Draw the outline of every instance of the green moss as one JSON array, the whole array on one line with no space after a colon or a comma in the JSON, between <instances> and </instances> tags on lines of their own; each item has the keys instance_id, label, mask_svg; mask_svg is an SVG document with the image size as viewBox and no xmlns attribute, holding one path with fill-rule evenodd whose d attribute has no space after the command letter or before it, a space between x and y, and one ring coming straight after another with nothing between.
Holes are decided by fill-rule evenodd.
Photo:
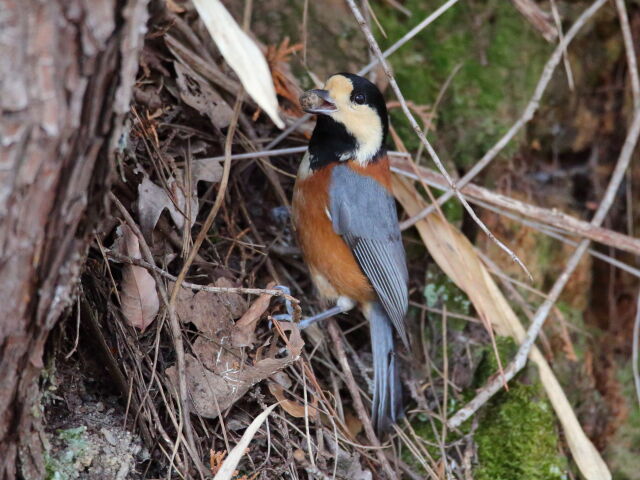
<instances>
[{"instance_id":1,"label":"green moss","mask_svg":"<svg viewBox=\"0 0 640 480\"><path fill-rule=\"evenodd\" d=\"M471 308L471 303L466 294L461 290L436 266L432 264L427 269L425 285L423 293L427 306L440 309L446 306L448 312L469 315ZM449 318L448 323L449 327L455 330L462 330L466 325L468 321L454 318ZM435 313L428 314L430 321L440 321L442 315Z\"/></svg>"},{"instance_id":2,"label":"green moss","mask_svg":"<svg viewBox=\"0 0 640 480\"><path fill-rule=\"evenodd\" d=\"M478 388L485 384L488 379L499 371L499 365L492 346L486 346L484 350L482 358L475 373L474 380L474 386ZM502 366L506 366L513 358L518 349L516 342L510 337L497 336L495 340L496 342L496 348L498 352Z\"/></svg>"},{"instance_id":3,"label":"green moss","mask_svg":"<svg viewBox=\"0 0 640 480\"><path fill-rule=\"evenodd\" d=\"M85 437L87 426L80 426L80 427L57 431L57 440L63 443L66 447L55 456L52 456L49 451L45 453L45 480L69 480L77 478L87 460L84 458L88 453L89 447Z\"/></svg>"},{"instance_id":4,"label":"green moss","mask_svg":"<svg viewBox=\"0 0 640 480\"><path fill-rule=\"evenodd\" d=\"M566 478L567 463L565 458L558 454L558 438L555 426L555 415L538 381L528 386L517 378L509 384L509 391L500 392L482 411L479 427L474 436L478 449L478 463L474 478L478 480L553 480ZM498 365L492 347L487 347L482 360L476 372L475 382L477 387L484 384L490 376L498 372ZM498 337L495 342L502 362L505 366L517 351L517 345L512 338Z\"/></svg>"},{"instance_id":5,"label":"green moss","mask_svg":"<svg viewBox=\"0 0 640 480\"><path fill-rule=\"evenodd\" d=\"M481 2L460 2L451 8L410 42L390 57L395 75L406 98L420 104L433 105L442 87L457 65L462 65L453 79L438 110L436 135L440 153L460 166L466 166L476 161L506 130L520 114L532 92L551 48L528 24L511 3L503 0L488 0ZM409 0L403 4L414 13L408 18L384 2L377 2L374 6L376 13L388 35L388 39L378 38L384 47L388 47L442 4L441 0ZM398 110L393 110L391 119L409 148L417 148L417 140ZM518 145L512 145L512 153Z\"/></svg>"},{"instance_id":6,"label":"green moss","mask_svg":"<svg viewBox=\"0 0 640 480\"><path fill-rule=\"evenodd\" d=\"M509 390L498 395L486 409L474 438L478 447L478 457L479 463L474 476L476 480L558 480L566 478L566 460L558 454L557 435L555 428L555 419L552 408L542 394L538 385L527 385L516 383Z\"/></svg>"}]
</instances>

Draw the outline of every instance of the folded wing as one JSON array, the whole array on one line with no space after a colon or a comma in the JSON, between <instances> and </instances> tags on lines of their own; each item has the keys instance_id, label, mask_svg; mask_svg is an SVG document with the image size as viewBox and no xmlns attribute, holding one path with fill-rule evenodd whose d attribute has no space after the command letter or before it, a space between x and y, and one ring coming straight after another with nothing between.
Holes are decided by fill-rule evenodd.
<instances>
[{"instance_id":1,"label":"folded wing","mask_svg":"<svg viewBox=\"0 0 640 480\"><path fill-rule=\"evenodd\" d=\"M340 235L350 247L360 266L372 285L383 307L404 344L408 346L405 324L405 317L408 307L408 276L405 255L398 223L394 199L384 187L372 178L357 173L346 164L335 166L332 172L329 200L329 211L334 230Z\"/></svg>"}]
</instances>

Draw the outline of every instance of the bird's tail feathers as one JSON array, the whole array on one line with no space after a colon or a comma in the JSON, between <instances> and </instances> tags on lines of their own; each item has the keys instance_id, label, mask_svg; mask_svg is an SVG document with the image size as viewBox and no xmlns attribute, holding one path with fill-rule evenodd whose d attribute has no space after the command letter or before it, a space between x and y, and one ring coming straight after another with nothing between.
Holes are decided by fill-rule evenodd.
<instances>
[{"instance_id":1,"label":"bird's tail feathers","mask_svg":"<svg viewBox=\"0 0 640 480\"><path fill-rule=\"evenodd\" d=\"M391 427L402 415L402 393L395 348L392 323L380 302L372 302L367 310L366 315L370 324L374 371L374 386L372 412L372 421L378 434L388 431Z\"/></svg>"}]
</instances>

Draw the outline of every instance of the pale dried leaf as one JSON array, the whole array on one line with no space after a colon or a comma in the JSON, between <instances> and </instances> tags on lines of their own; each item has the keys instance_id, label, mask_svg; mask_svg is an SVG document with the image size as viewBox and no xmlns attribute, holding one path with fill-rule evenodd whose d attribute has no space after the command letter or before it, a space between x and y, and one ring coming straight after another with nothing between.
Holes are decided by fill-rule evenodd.
<instances>
[{"instance_id":1,"label":"pale dried leaf","mask_svg":"<svg viewBox=\"0 0 640 480\"><path fill-rule=\"evenodd\" d=\"M317 414L317 410L315 407L317 404L317 397L311 397L311 405L307 405L307 408L305 412L305 406L293 400L288 399L285 395L283 387L277 383L270 381L268 385L269 390L276 399L282 408L290 415L295 418L304 418L306 414L310 417L315 417Z\"/></svg>"},{"instance_id":2,"label":"pale dried leaf","mask_svg":"<svg viewBox=\"0 0 640 480\"><path fill-rule=\"evenodd\" d=\"M169 187L174 198L173 202L166 190L153 182L145 175L138 187L138 199L137 203L138 217L143 234L148 238L155 227L162 212L167 208L175 225L180 229L184 228L185 215L181 212L185 212L186 200L183 190L179 187L174 179L169 179ZM194 223L198 209L198 203L196 195L192 195L191 208L191 226Z\"/></svg>"},{"instance_id":3,"label":"pale dried leaf","mask_svg":"<svg viewBox=\"0 0 640 480\"><path fill-rule=\"evenodd\" d=\"M181 289L176 300L175 309L179 319L185 323L192 323L203 333L216 338L230 337L233 326L233 320L241 316L247 309L247 303L242 296L236 293L221 293L202 291L193 292L187 289ZM220 278L211 286L222 287L232 287L234 286L228 279ZM174 283L170 283L171 289Z\"/></svg>"},{"instance_id":4,"label":"pale dried leaf","mask_svg":"<svg viewBox=\"0 0 640 480\"><path fill-rule=\"evenodd\" d=\"M123 269L122 280L120 284L120 297L122 312L126 320L130 325L143 331L154 320L159 308L160 303L156 288L156 281L145 268L134 265L125 265ZM118 244L121 253L135 259L140 259L141 255L138 238L129 226L123 224L119 230L122 234L121 240Z\"/></svg>"},{"instance_id":5,"label":"pale dried leaf","mask_svg":"<svg viewBox=\"0 0 640 480\"><path fill-rule=\"evenodd\" d=\"M272 296L268 294L263 294L257 298L239 320L235 323L232 334L232 344L237 347L252 346L255 342L255 329L258 322L269 306ZM272 282L267 285L266 289L270 289L275 286L275 282Z\"/></svg>"},{"instance_id":6,"label":"pale dried leaf","mask_svg":"<svg viewBox=\"0 0 640 480\"><path fill-rule=\"evenodd\" d=\"M215 418L245 394L251 385L238 380L230 374L229 376L222 376L205 368L201 361L191 355L187 354L185 358L185 373L190 402L195 413L206 418ZM173 385L177 390L178 382L177 366L173 366L166 369L165 373Z\"/></svg>"},{"instance_id":7,"label":"pale dried leaf","mask_svg":"<svg viewBox=\"0 0 640 480\"><path fill-rule=\"evenodd\" d=\"M218 161L206 160L202 161L194 160L192 164L192 176L190 202L190 208L187 210L187 197L185 193L183 184L178 182L171 176L168 180L169 191L153 183L146 174L138 187L137 211L141 229L144 235L149 239L155 227L162 212L166 209L169 213L175 225L180 229L184 227L186 215L189 214L189 224L191 228L195 224L199 207L195 186L198 181L219 182L222 176L222 168ZM182 176L182 170L177 171Z\"/></svg>"},{"instance_id":8,"label":"pale dried leaf","mask_svg":"<svg viewBox=\"0 0 640 480\"><path fill-rule=\"evenodd\" d=\"M279 128L283 128L284 124L278 115L278 103L270 71L264 55L255 43L238 25L234 19L219 0L193 0L194 5L210 34L227 62L236 73L246 91Z\"/></svg>"},{"instance_id":9,"label":"pale dried leaf","mask_svg":"<svg viewBox=\"0 0 640 480\"><path fill-rule=\"evenodd\" d=\"M238 400L255 384L272 376L298 359L304 344L297 325L281 322L284 331L292 332L286 342L288 351L286 356L275 358L278 351L275 339L271 344L272 348L266 358L257 355L258 359L253 365L246 363L246 353L244 356L241 348L231 346L229 332L232 325L231 319L218 324L221 329L215 334L197 337L193 345L194 356L186 355L186 366L185 371L189 393L193 408L200 415L207 418L215 418ZM175 366L166 369L166 374L177 389L177 371Z\"/></svg>"},{"instance_id":10,"label":"pale dried leaf","mask_svg":"<svg viewBox=\"0 0 640 480\"><path fill-rule=\"evenodd\" d=\"M219 183L222 177L223 171L223 167L219 161L210 159L201 159L197 160L192 160L191 167L192 177L194 184L200 181L205 181L213 183Z\"/></svg>"},{"instance_id":11,"label":"pale dried leaf","mask_svg":"<svg viewBox=\"0 0 640 480\"><path fill-rule=\"evenodd\" d=\"M231 450L223 464L214 478L214 480L230 480L233 476L235 471L251 440L262 424L277 405L276 403L266 409L253 420L241 438L239 443Z\"/></svg>"},{"instance_id":12,"label":"pale dried leaf","mask_svg":"<svg viewBox=\"0 0 640 480\"><path fill-rule=\"evenodd\" d=\"M417 223L416 227L427 249L443 271L467 294L483 321L490 322L498 334L511 336L520 342L526 334L525 329L489 273L478 257L468 239L438 215L434 213ZM586 436L563 390L548 363L538 349L534 346L529 358L537 365L541 381L559 420L562 425L569 448L576 463L587 480L611 478L608 468L590 440ZM409 216L415 215L426 207L425 201L410 182L394 175L393 187L394 194Z\"/></svg>"},{"instance_id":13,"label":"pale dried leaf","mask_svg":"<svg viewBox=\"0 0 640 480\"><path fill-rule=\"evenodd\" d=\"M219 129L227 128L231 121L233 114L233 110L217 92L203 79L189 68L176 61L174 67L177 75L176 80L179 90L181 99L188 105L209 118L212 124Z\"/></svg>"},{"instance_id":14,"label":"pale dried leaf","mask_svg":"<svg viewBox=\"0 0 640 480\"><path fill-rule=\"evenodd\" d=\"M347 480L372 480L372 471L362 468L359 455L356 452L350 453L340 447L336 442L336 438L326 432L324 436L329 452L324 453L329 462L337 460L336 471L336 478Z\"/></svg>"}]
</instances>

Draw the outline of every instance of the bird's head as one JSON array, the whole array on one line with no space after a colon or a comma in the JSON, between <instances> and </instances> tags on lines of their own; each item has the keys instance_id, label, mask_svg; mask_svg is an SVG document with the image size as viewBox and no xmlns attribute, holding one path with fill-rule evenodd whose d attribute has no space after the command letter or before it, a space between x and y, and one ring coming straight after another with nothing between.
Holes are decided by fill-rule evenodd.
<instances>
[{"instance_id":1,"label":"bird's head","mask_svg":"<svg viewBox=\"0 0 640 480\"><path fill-rule=\"evenodd\" d=\"M355 160L363 166L383 152L388 129L388 116L384 98L376 86L365 78L350 73L337 73L328 79L323 89L308 90L299 99L304 111L318 115L318 120L310 144L310 153L313 161L320 165L336 161Z\"/></svg>"}]
</instances>

